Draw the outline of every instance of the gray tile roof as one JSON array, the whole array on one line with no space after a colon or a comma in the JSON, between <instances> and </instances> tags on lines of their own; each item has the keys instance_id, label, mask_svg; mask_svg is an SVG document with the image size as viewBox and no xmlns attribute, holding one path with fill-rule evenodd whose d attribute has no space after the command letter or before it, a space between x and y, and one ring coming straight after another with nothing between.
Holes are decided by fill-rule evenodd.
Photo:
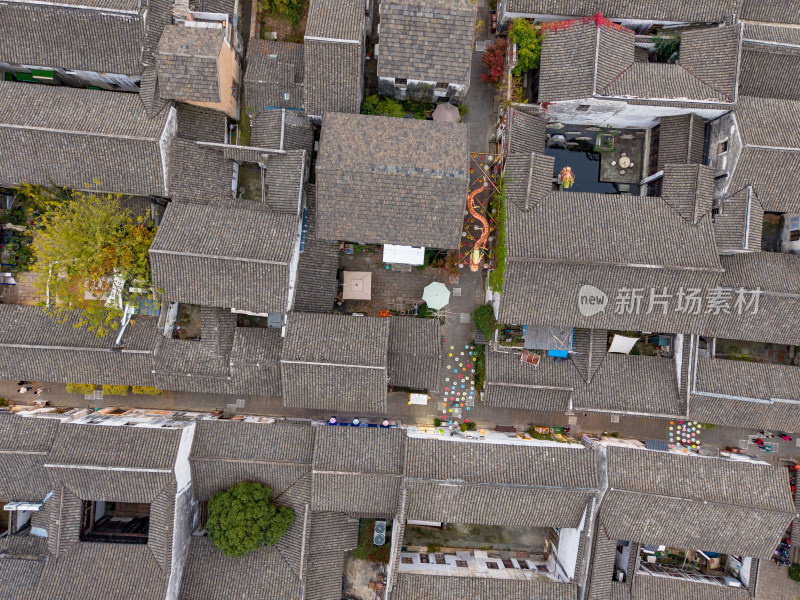
<instances>
[{"instance_id":1,"label":"gray tile roof","mask_svg":"<svg viewBox=\"0 0 800 600\"><path fill-rule=\"evenodd\" d=\"M702 164L705 139L705 119L691 113L684 115L662 117L659 130L658 155L658 169L667 164Z\"/></svg>"},{"instance_id":2,"label":"gray tile roof","mask_svg":"<svg viewBox=\"0 0 800 600\"><path fill-rule=\"evenodd\" d=\"M210 306L226 307L258 313L283 313L287 310L290 264L298 229L297 217L260 209L253 202L243 200L222 205L204 205L174 202L168 207L150 250L154 282L170 300Z\"/></svg>"},{"instance_id":3,"label":"gray tile roof","mask_svg":"<svg viewBox=\"0 0 800 600\"><path fill-rule=\"evenodd\" d=\"M800 31L796 28L763 27L764 31L760 31L755 34L790 42L791 46L776 46L774 42L757 43L745 42L743 46L740 79L740 94L768 98L781 98L795 100L800 100L800 42ZM748 32L749 26L745 25L745 32Z\"/></svg>"},{"instance_id":4,"label":"gray tile roof","mask_svg":"<svg viewBox=\"0 0 800 600\"><path fill-rule=\"evenodd\" d=\"M783 22L770 24L747 22L743 24L743 33L744 47L754 49L769 50L765 47L758 43L770 43L780 45L784 45L788 47L800 45L800 31L792 25L782 21ZM791 50L791 48L775 49L779 52L785 50Z\"/></svg>"},{"instance_id":5,"label":"gray tile roof","mask_svg":"<svg viewBox=\"0 0 800 600\"><path fill-rule=\"evenodd\" d=\"M395 1L381 3L380 52L378 56L378 76L400 78L465 85L469 85L471 57L474 51L472 44L477 13L477 6L469 0L415 0L411 2Z\"/></svg>"},{"instance_id":6,"label":"gray tile roof","mask_svg":"<svg viewBox=\"0 0 800 600\"><path fill-rule=\"evenodd\" d=\"M6 413L0 415L0 496L7 501L28 501L41 502L51 488L43 470L45 455L51 448L58 422L50 419L26 418Z\"/></svg>"},{"instance_id":7,"label":"gray tile roof","mask_svg":"<svg viewBox=\"0 0 800 600\"><path fill-rule=\"evenodd\" d=\"M101 190L134 195L166 195L159 140L167 124L169 113L166 109L156 117L149 118L136 95L130 94L2 81L0 85L0 104L6 108L0 120L0 149L7 158L0 169L0 183L9 186L23 182L45 185L52 184L94 189L96 179Z\"/></svg>"},{"instance_id":8,"label":"gray tile roof","mask_svg":"<svg viewBox=\"0 0 800 600\"><path fill-rule=\"evenodd\" d=\"M674 22L700 22L719 23L725 21L735 10L738 0L721 0L713 3L693 4L680 0L599 0L509 0L507 11L511 13L518 13L534 15L581 16L592 15L600 12L606 17L612 19L635 19Z\"/></svg>"},{"instance_id":9,"label":"gray tile roof","mask_svg":"<svg viewBox=\"0 0 800 600\"><path fill-rule=\"evenodd\" d=\"M541 367L533 370L529 365L521 364L519 353L512 353L488 351L486 355L486 404L492 406L524 409L539 412L562 412L569 408L573 390L581 383L579 374L570 361L555 362L551 357L542 357Z\"/></svg>"},{"instance_id":10,"label":"gray tile roof","mask_svg":"<svg viewBox=\"0 0 800 600\"><path fill-rule=\"evenodd\" d=\"M741 6L741 18L745 20L759 21L777 23L789 23L800 24L800 7L792 0L772 0L768 3L761 2L758 0L743 0Z\"/></svg>"},{"instance_id":11,"label":"gray tile roof","mask_svg":"<svg viewBox=\"0 0 800 600\"><path fill-rule=\"evenodd\" d=\"M715 172L712 168L699 164L663 164L664 175L661 195L664 201L674 209L689 223L698 223L701 219L710 217L714 192L714 180Z\"/></svg>"},{"instance_id":12,"label":"gray tile roof","mask_svg":"<svg viewBox=\"0 0 800 600\"><path fill-rule=\"evenodd\" d=\"M314 145L314 129L307 117L295 111L274 109L259 112L251 121L251 143L255 146L262 148L285 150L306 150L310 155Z\"/></svg>"},{"instance_id":13,"label":"gray tile roof","mask_svg":"<svg viewBox=\"0 0 800 600\"><path fill-rule=\"evenodd\" d=\"M316 186L311 184L306 187L307 193L306 203L307 207L306 232L304 248L300 255L298 266L297 281L294 304L294 310L301 312L330 312L339 289L337 276L339 261L339 249L338 244L316 238Z\"/></svg>"},{"instance_id":14,"label":"gray tile roof","mask_svg":"<svg viewBox=\"0 0 800 600\"><path fill-rule=\"evenodd\" d=\"M233 347L230 357L231 374L236 388L244 393L256 391L260 394L278 397L281 393L280 369L279 360L282 342L279 329L265 328L242 328L236 328Z\"/></svg>"},{"instance_id":15,"label":"gray tile roof","mask_svg":"<svg viewBox=\"0 0 800 600\"><path fill-rule=\"evenodd\" d=\"M385 367L389 333L389 324L387 320L373 317L359 317L339 315L327 315L303 313L294 313L289 315L281 360L359 366Z\"/></svg>"},{"instance_id":16,"label":"gray tile roof","mask_svg":"<svg viewBox=\"0 0 800 600\"><path fill-rule=\"evenodd\" d=\"M796 193L800 178L800 101L795 100L760 98L741 96L736 116L743 148L730 178L729 190L738 190L748 185L752 185L765 211L780 212L800 212L800 203Z\"/></svg>"},{"instance_id":17,"label":"gray tile roof","mask_svg":"<svg viewBox=\"0 0 800 600\"><path fill-rule=\"evenodd\" d=\"M35 594L44 566L44 562L29 560L3 560L0 564L0 580L3 584L0 593L0 600L16 600L20 598L35 598Z\"/></svg>"},{"instance_id":18,"label":"gray tile roof","mask_svg":"<svg viewBox=\"0 0 800 600\"><path fill-rule=\"evenodd\" d=\"M520 153L543 152L546 141L546 122L537 115L511 107L507 114L507 130L505 134L508 140L508 154Z\"/></svg>"},{"instance_id":19,"label":"gray tile roof","mask_svg":"<svg viewBox=\"0 0 800 600\"><path fill-rule=\"evenodd\" d=\"M254 38L249 41L247 52L247 66L244 76L245 101L248 107L252 107L254 116L269 108L290 108L299 109L304 106L303 80L304 76L304 46L300 44L261 40Z\"/></svg>"},{"instance_id":20,"label":"gray tile roof","mask_svg":"<svg viewBox=\"0 0 800 600\"><path fill-rule=\"evenodd\" d=\"M598 28L592 23L569 27L556 32L546 32L543 38L541 51L539 101L556 101L571 98L581 98L590 97L594 94L593 77L595 72L594 49L597 44ZM571 77L563 77L563 70L569 61ZM629 62L633 61L633 51L631 47Z\"/></svg>"},{"instance_id":21,"label":"gray tile roof","mask_svg":"<svg viewBox=\"0 0 800 600\"><path fill-rule=\"evenodd\" d=\"M708 395L723 400L753 400L761 402L754 409L762 408L766 416L775 410L785 412L793 410L791 404L784 407L777 406L773 408L772 399L800 402L800 368L792 365L770 364L721 359L699 358L693 390L698 395ZM784 428L792 430L787 423ZM795 423L798 418L791 418Z\"/></svg>"},{"instance_id":22,"label":"gray tile roof","mask_svg":"<svg viewBox=\"0 0 800 600\"><path fill-rule=\"evenodd\" d=\"M310 163L310 153L306 150L289 150L284 154L268 154L261 156L259 163L263 166L263 184L266 188L266 204L279 213L301 216L304 202L304 184L308 176L307 168Z\"/></svg>"},{"instance_id":23,"label":"gray tile roof","mask_svg":"<svg viewBox=\"0 0 800 600\"><path fill-rule=\"evenodd\" d=\"M263 546L241 558L233 558L227 557L215 548L208 537L193 536L181 585L181 597L185 600L216 600L222 597L230 598L234 597L249 598L256 589L263 600L293 600L301 598L300 582L280 552L276 547Z\"/></svg>"},{"instance_id":24,"label":"gray tile roof","mask_svg":"<svg viewBox=\"0 0 800 600\"><path fill-rule=\"evenodd\" d=\"M698 358L696 381L689 405L688 417L702 422L756 429L773 429L793 431L800 428L800 417L797 413L797 390L800 383L800 369L787 365L764 364L718 359Z\"/></svg>"},{"instance_id":25,"label":"gray tile roof","mask_svg":"<svg viewBox=\"0 0 800 600\"><path fill-rule=\"evenodd\" d=\"M226 159L223 153L216 148L200 145L188 139L175 139L172 144L170 174L170 190L173 200L205 204L232 197L233 161Z\"/></svg>"},{"instance_id":26,"label":"gray tile roof","mask_svg":"<svg viewBox=\"0 0 800 600\"><path fill-rule=\"evenodd\" d=\"M331 112L359 113L363 89L363 44L341 43L313 40L306 36L304 47L304 55L305 73L304 77L305 109L306 114L320 117Z\"/></svg>"},{"instance_id":27,"label":"gray tile roof","mask_svg":"<svg viewBox=\"0 0 800 600\"><path fill-rule=\"evenodd\" d=\"M680 598L685 597L700 600L751 600L753 597L748 589L714 585L702 582L687 581L671 577L650 576L642 571L638 571L631 585L631 593L633 598Z\"/></svg>"},{"instance_id":28,"label":"gray tile roof","mask_svg":"<svg viewBox=\"0 0 800 600\"><path fill-rule=\"evenodd\" d=\"M437 319L421 319L413 317L392 317L390 321L390 332L388 356L389 382L392 386L431 391L439 390L439 372L441 364L442 350L440 327Z\"/></svg>"},{"instance_id":29,"label":"gray tile roof","mask_svg":"<svg viewBox=\"0 0 800 600\"><path fill-rule=\"evenodd\" d=\"M186 101L215 103L221 101L218 60L224 41L225 33L224 29L187 27L182 25L170 25L164 29L156 54L159 89L162 98Z\"/></svg>"},{"instance_id":30,"label":"gray tile roof","mask_svg":"<svg viewBox=\"0 0 800 600\"><path fill-rule=\"evenodd\" d=\"M112 351L116 335L111 334L98 338L84 327L74 327L80 319L78 314L70 314L64 323L46 315L40 307L16 305L1 305L0 310L0 374L3 378L68 383L103 383L125 385L152 385L152 353L157 337L154 317L139 317L127 329L122 341L123 351Z\"/></svg>"},{"instance_id":31,"label":"gray tile roof","mask_svg":"<svg viewBox=\"0 0 800 600\"><path fill-rule=\"evenodd\" d=\"M450 600L454 598L461 600L483 600L487 598L494 600L573 600L577 598L577 588L575 584L556 582L542 578L529 581L468 577L412 574L413 573L397 573L397 579L394 596L406 600Z\"/></svg>"},{"instance_id":32,"label":"gray tile roof","mask_svg":"<svg viewBox=\"0 0 800 600\"><path fill-rule=\"evenodd\" d=\"M306 573L305 592L305 600L329 600L342 595L342 575L344 571L344 552L352 549L358 544L359 522L355 519L348 519L346 515L339 513L323 513L312 514L308 545L308 568Z\"/></svg>"},{"instance_id":33,"label":"gray tile roof","mask_svg":"<svg viewBox=\"0 0 800 600\"><path fill-rule=\"evenodd\" d=\"M325 472L332 471L347 473L386 474L402 474L404 461L404 444L406 437L405 430L399 429L367 428L356 428L329 426L315 428L315 435L313 453L313 467L315 471Z\"/></svg>"},{"instance_id":34,"label":"gray tile roof","mask_svg":"<svg viewBox=\"0 0 800 600\"><path fill-rule=\"evenodd\" d=\"M670 415L681 415L683 411L680 403L674 364L672 360L656 357L613 354L605 354L606 342L604 338L596 344L603 344L593 358L593 371L591 379L587 379L585 367L575 363L589 357L573 354L571 360L557 362L549 357L543 357L538 368L534 369L529 365L520 362L519 353L487 352L487 405L524 409L539 412L561 412L571 408L578 410L595 410ZM649 394L647 389L659 389L659 394ZM586 352L576 348L576 352Z\"/></svg>"},{"instance_id":35,"label":"gray tile roof","mask_svg":"<svg viewBox=\"0 0 800 600\"><path fill-rule=\"evenodd\" d=\"M576 527L598 484L593 453L581 447L553 447L482 444L460 441L408 438L406 442L406 460L405 471L408 500L406 518L412 519L491 524L517 524L523 526L557 526Z\"/></svg>"},{"instance_id":36,"label":"gray tile roof","mask_svg":"<svg viewBox=\"0 0 800 600\"><path fill-rule=\"evenodd\" d=\"M358 0L311 0L305 35L311 37L339 40L361 41L364 27L364 5Z\"/></svg>"},{"instance_id":37,"label":"gray tile roof","mask_svg":"<svg viewBox=\"0 0 800 600\"><path fill-rule=\"evenodd\" d=\"M734 102L738 59L739 27L713 28L682 32L681 58L678 64L634 62L635 37L632 31L605 20L599 22L596 17L587 17L569 22L566 27L554 27L546 31L542 47L542 60L540 80L540 99L553 101L591 97L637 98L647 101L710 101L723 104ZM581 61L575 61L576 48L581 48ZM574 74L568 78L562 77L566 69Z\"/></svg>"},{"instance_id":38,"label":"gray tile roof","mask_svg":"<svg viewBox=\"0 0 800 600\"><path fill-rule=\"evenodd\" d=\"M524 210L533 206L546 194L553 190L554 163L555 158L531 151L527 152L507 155L504 165L503 175L505 184L505 199Z\"/></svg>"},{"instance_id":39,"label":"gray tile roof","mask_svg":"<svg viewBox=\"0 0 800 600\"><path fill-rule=\"evenodd\" d=\"M342 512L361 517L393 517L397 509L400 492L403 466L405 431L399 429L347 428L332 426L316 427L315 434L312 484L312 508L316 511Z\"/></svg>"},{"instance_id":40,"label":"gray tile roof","mask_svg":"<svg viewBox=\"0 0 800 600\"><path fill-rule=\"evenodd\" d=\"M721 212L713 216L715 242L720 253L736 252L741 250L760 251L762 235L764 210L760 202L751 188L745 188L724 199L721 203Z\"/></svg>"},{"instance_id":41,"label":"gray tile roof","mask_svg":"<svg viewBox=\"0 0 800 600\"><path fill-rule=\"evenodd\" d=\"M766 293L782 294L796 297L800 296L800 258L795 254L789 254L777 252L753 252L739 255L721 257L720 261L725 269L725 273L720 281L720 285L733 288L760 289Z\"/></svg>"},{"instance_id":42,"label":"gray tile roof","mask_svg":"<svg viewBox=\"0 0 800 600\"><path fill-rule=\"evenodd\" d=\"M328 114L324 120L316 171L317 175L317 235L323 239L359 241L369 243L389 243L453 249L458 243L467 189L468 129L465 125L375 116Z\"/></svg>"},{"instance_id":43,"label":"gray tile roof","mask_svg":"<svg viewBox=\"0 0 800 600\"><path fill-rule=\"evenodd\" d=\"M202 141L216 143L225 143L228 133L225 114L219 111L190 105L178 102L177 109L177 137L185 140Z\"/></svg>"},{"instance_id":44,"label":"gray tile roof","mask_svg":"<svg viewBox=\"0 0 800 600\"><path fill-rule=\"evenodd\" d=\"M611 538L688 547L703 547L716 551L756 557L771 557L775 545L794 515L794 504L790 495L786 473L771 465L747 463L692 455L680 455L646 450L611 446L607 449L609 487L600 510L600 522ZM684 527L688 519L694 525L690 528Z\"/></svg>"},{"instance_id":45,"label":"gray tile roof","mask_svg":"<svg viewBox=\"0 0 800 600\"><path fill-rule=\"evenodd\" d=\"M142 600L161 600L166 596L168 575L163 572L150 548L146 545L112 544L77 542L58 561L49 560L45 563L35 599L40 600L55 598L62 600L81 600L86 598L87 590L92 590L92 597L98 600L112 600L119 597L119 590L125 590L127 595Z\"/></svg>"},{"instance_id":46,"label":"gray tile roof","mask_svg":"<svg viewBox=\"0 0 800 600\"><path fill-rule=\"evenodd\" d=\"M0 4L0 61L9 63L45 67L92 71L135 76L139 74L141 53L145 35L145 24L143 16L138 12L138 6L130 6L120 9L127 12L114 12L112 3L84 3L81 8L59 5L36 4L11 0ZM52 34L57 31L62 33L56 37Z\"/></svg>"},{"instance_id":47,"label":"gray tile roof","mask_svg":"<svg viewBox=\"0 0 800 600\"><path fill-rule=\"evenodd\" d=\"M171 470L174 466L183 429L136 427L114 427L67 423L60 426L47 460L51 465L72 465L165 470Z\"/></svg>"},{"instance_id":48,"label":"gray tile roof","mask_svg":"<svg viewBox=\"0 0 800 600\"><path fill-rule=\"evenodd\" d=\"M385 411L387 378L386 369L389 323L379 318L303 313L291 313L287 320L287 331L281 355L281 373L284 405L322 410L369 411Z\"/></svg>"},{"instance_id":49,"label":"gray tile roof","mask_svg":"<svg viewBox=\"0 0 800 600\"><path fill-rule=\"evenodd\" d=\"M312 464L312 430L306 425L290 423L254 423L211 420L197 423L190 459L239 460L243 461Z\"/></svg>"},{"instance_id":50,"label":"gray tile roof","mask_svg":"<svg viewBox=\"0 0 800 600\"><path fill-rule=\"evenodd\" d=\"M667 204L660 198L561 192L556 192L545 195L536 206L527 212L508 206L507 246L509 258L549 262L608 264L639 264L681 268L689 267L707 271L720 271L709 220L703 220L696 226L688 224ZM662 232L669 231L671 236L656 247L649 242L635 243L629 237L633 227L642 233L642 238L649 240L662 237ZM577 230L585 233L577 238L574 234Z\"/></svg>"},{"instance_id":51,"label":"gray tile roof","mask_svg":"<svg viewBox=\"0 0 800 600\"><path fill-rule=\"evenodd\" d=\"M152 503L175 479L174 471L182 430L133 427L108 427L93 425L64 424L59 427L52 449L45 461L47 474L54 486L63 485L78 497L84 500L102 499L108 501ZM95 467L110 467L111 469L99 469Z\"/></svg>"},{"instance_id":52,"label":"gray tile roof","mask_svg":"<svg viewBox=\"0 0 800 600\"><path fill-rule=\"evenodd\" d=\"M507 262L504 290L500 307L500 319L506 322L599 328L619 327L642 330L673 330L683 319L697 326L698 316L665 314L657 310L649 314L609 314L608 309L591 317L583 317L579 312L577 303L538 301L568 294L575 298L582 285L593 285L615 299L617 290L624 288L662 289L677 290L681 287L714 288L721 272L710 219L704 218L696 225L689 224L661 198L599 195L578 193L556 192L547 195L534 207L525 213L512 203L507 204ZM640 268L632 265L662 265L661 269ZM634 231L649 231L641 237L629 235ZM664 240L658 247L645 240ZM671 232L667 239L663 234L664 230Z\"/></svg>"},{"instance_id":53,"label":"gray tile roof","mask_svg":"<svg viewBox=\"0 0 800 600\"><path fill-rule=\"evenodd\" d=\"M308 115L321 116L328 112L359 112L363 85L364 4L358 0L314 0L310 6L304 41L305 89L305 108Z\"/></svg>"}]
</instances>

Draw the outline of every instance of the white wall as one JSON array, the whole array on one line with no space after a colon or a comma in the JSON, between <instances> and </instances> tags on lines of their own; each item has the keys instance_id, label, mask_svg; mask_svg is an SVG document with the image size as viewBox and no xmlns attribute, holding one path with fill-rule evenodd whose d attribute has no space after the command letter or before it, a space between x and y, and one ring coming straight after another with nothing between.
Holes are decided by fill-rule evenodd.
<instances>
[{"instance_id":1,"label":"white wall","mask_svg":"<svg viewBox=\"0 0 800 600\"><path fill-rule=\"evenodd\" d=\"M581 535L586 523L587 515L585 510L578 528L560 528L559 535L558 547L554 549L554 553L558 566L557 574L566 581L574 580L577 563Z\"/></svg>"},{"instance_id":2,"label":"white wall","mask_svg":"<svg viewBox=\"0 0 800 600\"><path fill-rule=\"evenodd\" d=\"M548 105L542 116L551 122L557 121L568 124L606 126L621 128L649 128L655 126L663 116L672 116L693 113L710 120L726 113L728 111L709 109L699 110L697 109L631 104L621 100L611 100L592 98L553 102ZM580 105L591 107L587 110L577 110Z\"/></svg>"},{"instance_id":3,"label":"white wall","mask_svg":"<svg viewBox=\"0 0 800 600\"><path fill-rule=\"evenodd\" d=\"M177 112L175 106L169 108L169 115L159 142L159 146L162 164L163 182L163 196L170 196L169 183L170 156L171 152L172 142L176 134L177 124Z\"/></svg>"}]
</instances>

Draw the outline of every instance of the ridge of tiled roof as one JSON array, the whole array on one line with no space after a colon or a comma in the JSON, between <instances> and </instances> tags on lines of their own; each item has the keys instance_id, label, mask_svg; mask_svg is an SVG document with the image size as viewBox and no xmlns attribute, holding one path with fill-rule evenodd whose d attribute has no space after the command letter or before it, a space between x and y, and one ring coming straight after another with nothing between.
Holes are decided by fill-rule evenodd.
<instances>
[{"instance_id":1,"label":"ridge of tiled roof","mask_svg":"<svg viewBox=\"0 0 800 600\"><path fill-rule=\"evenodd\" d=\"M533 0L510 0L506 12L537 15L578 16L593 15L599 11L609 19L632 19L676 22L710 22L719 23L730 17L735 10L738 0L721 0L711 3L688 3L684 0Z\"/></svg>"},{"instance_id":2,"label":"ridge of tiled roof","mask_svg":"<svg viewBox=\"0 0 800 600\"><path fill-rule=\"evenodd\" d=\"M380 51L378 58L378 76L467 85L470 78L470 62L473 51L472 44L477 7L469 0L414 0L410 2L387 1L381 5L381 28Z\"/></svg>"}]
</instances>

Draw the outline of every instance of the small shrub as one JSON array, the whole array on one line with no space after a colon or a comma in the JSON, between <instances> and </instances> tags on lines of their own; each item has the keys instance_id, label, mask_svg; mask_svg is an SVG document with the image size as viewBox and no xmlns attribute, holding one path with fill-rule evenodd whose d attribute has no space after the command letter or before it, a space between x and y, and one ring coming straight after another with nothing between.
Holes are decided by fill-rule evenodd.
<instances>
[{"instance_id":1,"label":"small shrub","mask_svg":"<svg viewBox=\"0 0 800 600\"><path fill-rule=\"evenodd\" d=\"M7 399L3 398L0 398L0 407L6 407L8 406L8 402Z\"/></svg>"},{"instance_id":2,"label":"small shrub","mask_svg":"<svg viewBox=\"0 0 800 600\"><path fill-rule=\"evenodd\" d=\"M796 581L800 581L800 563L793 563L789 569L788 575L792 580Z\"/></svg>"},{"instance_id":3,"label":"small shrub","mask_svg":"<svg viewBox=\"0 0 800 600\"><path fill-rule=\"evenodd\" d=\"M69 393L86 395L92 393L96 390L96 386L92 384L86 384L66 383L66 391Z\"/></svg>"},{"instance_id":4,"label":"small shrub","mask_svg":"<svg viewBox=\"0 0 800 600\"><path fill-rule=\"evenodd\" d=\"M376 113L379 115L398 118L402 118L405 117L405 111L400 102L394 100L390 98L385 98L379 102L376 108Z\"/></svg>"},{"instance_id":5,"label":"small shrub","mask_svg":"<svg viewBox=\"0 0 800 600\"><path fill-rule=\"evenodd\" d=\"M493 196L492 201L493 207L492 216L495 221L497 229L497 237L494 250L494 267L489 275L489 286L494 290L498 292L502 292L506 262L505 221L506 217L505 202L505 183L502 178L498 185L498 190Z\"/></svg>"},{"instance_id":6,"label":"small shrub","mask_svg":"<svg viewBox=\"0 0 800 600\"><path fill-rule=\"evenodd\" d=\"M435 417L433 420L434 426L437 427L441 426L442 422L443 421L439 418Z\"/></svg>"},{"instance_id":7,"label":"small shrub","mask_svg":"<svg viewBox=\"0 0 800 600\"><path fill-rule=\"evenodd\" d=\"M492 46L487 47L482 56L482 62L489 72L480 75L483 81L497 85L502 81L504 73L504 65L507 41L503 38L498 38Z\"/></svg>"},{"instance_id":8,"label":"small shrub","mask_svg":"<svg viewBox=\"0 0 800 600\"><path fill-rule=\"evenodd\" d=\"M369 115L373 115L377 114L377 106L380 101L378 95L372 95L367 97L362 101L361 108L361 114Z\"/></svg>"},{"instance_id":9,"label":"small shrub","mask_svg":"<svg viewBox=\"0 0 800 600\"><path fill-rule=\"evenodd\" d=\"M459 112L459 114L462 119L468 113L469 109L469 108L466 104L462 104L458 106Z\"/></svg>"},{"instance_id":10,"label":"small shrub","mask_svg":"<svg viewBox=\"0 0 800 600\"><path fill-rule=\"evenodd\" d=\"M517 63L513 70L514 75L518 76L527 71L532 71L539 68L542 42L543 37L540 28L532 23L520 18L514 19L508 35L517 46L518 50L517 55L518 58Z\"/></svg>"},{"instance_id":11,"label":"small shrub","mask_svg":"<svg viewBox=\"0 0 800 600\"><path fill-rule=\"evenodd\" d=\"M475 386L477 391L479 392L484 389L485 375L485 346L480 344L474 344L474 354L475 376Z\"/></svg>"},{"instance_id":12,"label":"small shrub","mask_svg":"<svg viewBox=\"0 0 800 600\"><path fill-rule=\"evenodd\" d=\"M273 15L282 15L288 17L292 25L298 25L302 17L304 7L302 2L295 0L259 0L258 6L261 12L267 12Z\"/></svg>"},{"instance_id":13,"label":"small shrub","mask_svg":"<svg viewBox=\"0 0 800 600\"><path fill-rule=\"evenodd\" d=\"M477 428L476 424L473 422L467 422L459 424L459 427L462 432L471 431L475 431Z\"/></svg>"},{"instance_id":14,"label":"small shrub","mask_svg":"<svg viewBox=\"0 0 800 600\"><path fill-rule=\"evenodd\" d=\"M159 389L154 387L146 386L133 386L132 389L133 394L138 395L161 395L163 392Z\"/></svg>"},{"instance_id":15,"label":"small shrub","mask_svg":"<svg viewBox=\"0 0 800 600\"><path fill-rule=\"evenodd\" d=\"M433 544L428 544L427 549L428 553L436 553L440 551L441 547L437 545Z\"/></svg>"},{"instance_id":16,"label":"small shrub","mask_svg":"<svg viewBox=\"0 0 800 600\"><path fill-rule=\"evenodd\" d=\"M483 333L487 340L491 340L494 336L494 332L497 327L497 322L494 315L492 305L488 304L484 304L476 309L473 314L473 320L475 324Z\"/></svg>"},{"instance_id":17,"label":"small shrub","mask_svg":"<svg viewBox=\"0 0 800 600\"><path fill-rule=\"evenodd\" d=\"M418 318L433 318L434 312L428 307L426 303L423 303L418 306L417 315Z\"/></svg>"},{"instance_id":18,"label":"small shrub","mask_svg":"<svg viewBox=\"0 0 800 600\"><path fill-rule=\"evenodd\" d=\"M116 385L103 385L102 388L103 394L106 395L124 396L128 395L128 386Z\"/></svg>"},{"instance_id":19,"label":"small shrub","mask_svg":"<svg viewBox=\"0 0 800 600\"><path fill-rule=\"evenodd\" d=\"M679 58L681 39L679 35L670 35L668 36L657 36L654 40L657 62L664 63L675 63Z\"/></svg>"}]
</instances>

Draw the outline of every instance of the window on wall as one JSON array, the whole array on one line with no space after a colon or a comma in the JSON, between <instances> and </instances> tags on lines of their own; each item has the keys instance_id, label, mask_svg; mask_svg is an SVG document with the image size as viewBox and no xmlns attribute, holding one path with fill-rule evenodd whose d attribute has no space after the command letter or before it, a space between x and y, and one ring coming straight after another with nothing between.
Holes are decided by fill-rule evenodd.
<instances>
[{"instance_id":1,"label":"window on wall","mask_svg":"<svg viewBox=\"0 0 800 600\"><path fill-rule=\"evenodd\" d=\"M727 139L718 144L717 154L722 154L727 153L728 150L729 140Z\"/></svg>"},{"instance_id":2,"label":"window on wall","mask_svg":"<svg viewBox=\"0 0 800 600\"><path fill-rule=\"evenodd\" d=\"M407 78L395 78L395 83L399 85L406 85L407 83Z\"/></svg>"},{"instance_id":3,"label":"window on wall","mask_svg":"<svg viewBox=\"0 0 800 600\"><path fill-rule=\"evenodd\" d=\"M437 82L435 87L440 88L444 88L444 89L448 88L449 85L448 82Z\"/></svg>"},{"instance_id":4,"label":"window on wall","mask_svg":"<svg viewBox=\"0 0 800 600\"><path fill-rule=\"evenodd\" d=\"M577 110L580 111L589 111L591 107L590 105L582 104L581 104L577 106Z\"/></svg>"},{"instance_id":5,"label":"window on wall","mask_svg":"<svg viewBox=\"0 0 800 600\"><path fill-rule=\"evenodd\" d=\"M150 505L142 503L132 503L97 501L83 501L80 540L90 542L143 544L148 542L150 512Z\"/></svg>"}]
</instances>

